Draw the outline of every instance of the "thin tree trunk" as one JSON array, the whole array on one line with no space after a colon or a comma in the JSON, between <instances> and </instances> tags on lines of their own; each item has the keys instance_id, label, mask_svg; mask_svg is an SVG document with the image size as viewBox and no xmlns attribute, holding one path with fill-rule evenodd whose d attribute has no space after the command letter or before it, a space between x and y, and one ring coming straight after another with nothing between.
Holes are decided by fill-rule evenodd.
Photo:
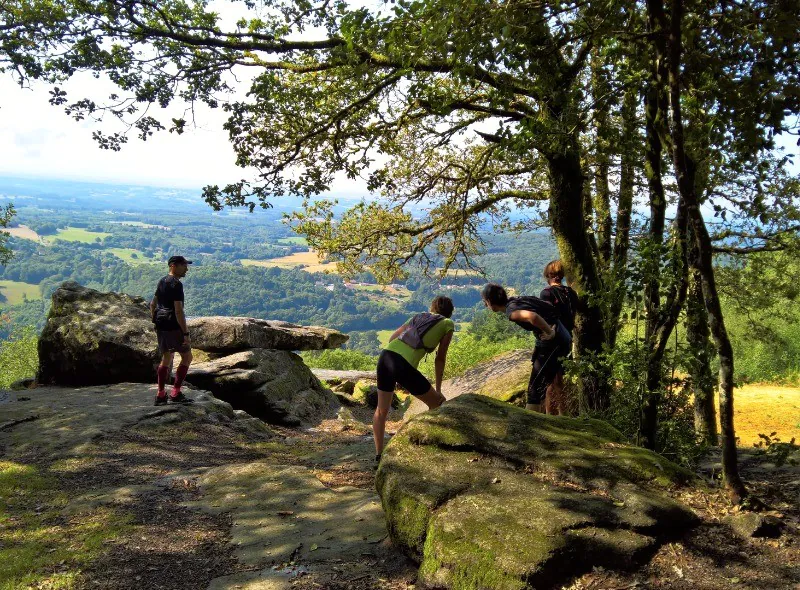
<instances>
[{"instance_id":1,"label":"thin tree trunk","mask_svg":"<svg viewBox=\"0 0 800 590\"><path fill-rule=\"evenodd\" d=\"M645 283L644 287L645 341L651 350L655 347L655 339L661 319L661 305L660 296L661 278L660 274L666 212L666 198L663 183L662 155L663 151L664 121L666 109L664 83L668 74L663 60L656 59L651 62L651 71L645 98L645 126L646 136L645 159L645 171L648 182L650 209L649 226L643 254ZM645 371L645 391L641 412L640 439L645 448L656 449L658 407L660 403L663 378L662 355L650 353ZM648 11L648 29L651 33L659 29L658 14ZM656 34L654 43L663 43Z\"/></svg>"},{"instance_id":2,"label":"thin tree trunk","mask_svg":"<svg viewBox=\"0 0 800 590\"><path fill-rule=\"evenodd\" d=\"M713 354L707 315L703 298L702 281L698 260L699 254L696 243L690 243L689 254L689 277L690 283L686 309L686 336L689 353L688 358L689 384L693 395L694 419L695 431L700 441L715 447L718 443L714 394L715 386L711 365Z\"/></svg>"},{"instance_id":3,"label":"thin tree trunk","mask_svg":"<svg viewBox=\"0 0 800 590\"><path fill-rule=\"evenodd\" d=\"M740 502L747 493L739 474L733 415L734 361L732 347L725 325L716 285L712 259L712 244L700 210L692 173L694 165L686 153L681 109L680 68L682 49L682 31L683 5L682 0L671 0L671 24L669 30L669 87L673 160L680 193L686 202L690 222L698 251L697 259L706 310L708 314L710 329L716 345L720 364L719 377L720 411L722 441L723 469L725 484L734 501ZM648 0L648 9L651 4L660 4L661 0Z\"/></svg>"},{"instance_id":4,"label":"thin tree trunk","mask_svg":"<svg viewBox=\"0 0 800 590\"><path fill-rule=\"evenodd\" d=\"M611 99L610 86L607 73L603 68L603 63L597 47L592 53L591 66L591 77L592 89L595 106L594 120L595 124L595 164L594 183L595 189L593 197L595 233L601 267L606 271L610 268L612 248L612 224L609 181L610 155L609 103Z\"/></svg>"},{"instance_id":5,"label":"thin tree trunk","mask_svg":"<svg viewBox=\"0 0 800 590\"><path fill-rule=\"evenodd\" d=\"M636 108L638 88L632 86L626 89L622 106L623 140L621 146L620 184L619 188L615 238L613 252L613 258L609 283L614 291L608 322L609 326L607 339L610 349L614 348L618 334L619 322L625 295L625 276L630 240L631 217L634 194L635 170L635 143L633 139L637 132Z\"/></svg>"}]
</instances>

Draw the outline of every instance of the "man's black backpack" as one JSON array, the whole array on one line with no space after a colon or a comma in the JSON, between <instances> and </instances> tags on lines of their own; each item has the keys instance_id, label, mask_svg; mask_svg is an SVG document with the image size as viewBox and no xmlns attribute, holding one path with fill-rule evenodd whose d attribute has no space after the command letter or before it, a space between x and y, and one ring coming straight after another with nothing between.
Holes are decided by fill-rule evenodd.
<instances>
[{"instance_id":1,"label":"man's black backpack","mask_svg":"<svg viewBox=\"0 0 800 590\"><path fill-rule=\"evenodd\" d=\"M397 338L415 350L424 349L427 353L431 353L436 347L428 348L424 345L423 338L428 331L441 321L445 319L444 316L427 312L422 312L412 317L406 326L405 330Z\"/></svg>"}]
</instances>

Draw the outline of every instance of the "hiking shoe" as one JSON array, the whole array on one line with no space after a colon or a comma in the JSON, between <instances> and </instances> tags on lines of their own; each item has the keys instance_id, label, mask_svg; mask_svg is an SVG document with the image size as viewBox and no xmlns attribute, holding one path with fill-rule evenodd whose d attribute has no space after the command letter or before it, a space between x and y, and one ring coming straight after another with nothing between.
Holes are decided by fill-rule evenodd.
<instances>
[{"instance_id":1,"label":"hiking shoe","mask_svg":"<svg viewBox=\"0 0 800 590\"><path fill-rule=\"evenodd\" d=\"M174 404L189 404L194 403L194 400L185 396L181 391L176 395L169 395L169 403Z\"/></svg>"},{"instance_id":2,"label":"hiking shoe","mask_svg":"<svg viewBox=\"0 0 800 590\"><path fill-rule=\"evenodd\" d=\"M168 396L165 395L161 396L157 396L155 397L154 406L159 406L168 404L167 403L167 397Z\"/></svg>"}]
</instances>

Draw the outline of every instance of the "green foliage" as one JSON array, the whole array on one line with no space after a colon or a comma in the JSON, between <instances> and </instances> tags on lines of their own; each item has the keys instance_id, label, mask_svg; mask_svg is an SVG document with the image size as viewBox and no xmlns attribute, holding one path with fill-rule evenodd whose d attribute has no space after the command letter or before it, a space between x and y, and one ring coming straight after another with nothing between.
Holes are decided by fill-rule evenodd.
<instances>
[{"instance_id":1,"label":"green foliage","mask_svg":"<svg viewBox=\"0 0 800 590\"><path fill-rule=\"evenodd\" d=\"M645 392L645 380L649 351L645 346L642 327L637 337L635 321L625 325L620 333L616 347L599 358L581 359L580 364L570 361L566 363L568 379L575 383L582 371L592 371L594 363L610 368L611 402L607 410L597 413L596 417L606 420L621 432L631 443L640 444L639 438ZM667 349L663 365L662 385L658 388L658 427L655 450L676 463L689 468L693 467L707 449L699 442L694 429L694 413L689 390L686 386L685 379L675 373L686 363L687 348L681 341L676 351L673 345Z\"/></svg>"},{"instance_id":2,"label":"green foliage","mask_svg":"<svg viewBox=\"0 0 800 590\"><path fill-rule=\"evenodd\" d=\"M23 378L35 377L38 367L37 334L33 326L15 330L4 341L0 341L0 388L6 388L12 383Z\"/></svg>"},{"instance_id":3,"label":"green foliage","mask_svg":"<svg viewBox=\"0 0 800 590\"><path fill-rule=\"evenodd\" d=\"M8 232L4 232L0 229L0 265L5 264L12 258L12 251L7 245L10 235ZM0 228L8 228L15 213L14 206L10 204L0 208Z\"/></svg>"},{"instance_id":4,"label":"green foliage","mask_svg":"<svg viewBox=\"0 0 800 590\"><path fill-rule=\"evenodd\" d=\"M349 334L350 338L346 344L346 349L359 351L371 356L377 356L381 349L381 344L376 330L359 332L352 332Z\"/></svg>"},{"instance_id":5,"label":"green foliage","mask_svg":"<svg viewBox=\"0 0 800 590\"><path fill-rule=\"evenodd\" d=\"M757 450L757 455L765 458L776 465L776 467L781 467L787 463L793 465L797 465L800 459L800 447L793 438L788 442L782 442L775 431L768 435L761 433L759 435L760 441L754 444Z\"/></svg>"},{"instance_id":6,"label":"green foliage","mask_svg":"<svg viewBox=\"0 0 800 590\"><path fill-rule=\"evenodd\" d=\"M531 337L524 335L517 336L494 342L477 337L471 333L459 333L455 334L448 349L447 360L443 379L449 379L460 375L473 366L506 351L528 348L533 349L533 342ZM435 357L435 352L425 356L418 369L432 380L435 373L434 361Z\"/></svg>"},{"instance_id":7,"label":"green foliage","mask_svg":"<svg viewBox=\"0 0 800 590\"><path fill-rule=\"evenodd\" d=\"M331 350L313 351L306 351L301 354L304 361L309 367L315 368L337 370L353 370L370 371L375 370L377 362L377 357L369 355L357 350L329 349Z\"/></svg>"},{"instance_id":8,"label":"green foliage","mask_svg":"<svg viewBox=\"0 0 800 590\"><path fill-rule=\"evenodd\" d=\"M743 381L800 383L800 293L796 278L800 272L800 265L796 250L792 249L783 252L766 252L752 255L744 262L728 261L718 269L726 322L732 341L738 379Z\"/></svg>"},{"instance_id":9,"label":"green foliage","mask_svg":"<svg viewBox=\"0 0 800 590\"><path fill-rule=\"evenodd\" d=\"M466 332L478 340L482 340L491 343L496 343L511 339L525 338L525 331L515 324L507 319L504 314L496 313L487 309L483 309L475 313L469 326Z\"/></svg>"}]
</instances>

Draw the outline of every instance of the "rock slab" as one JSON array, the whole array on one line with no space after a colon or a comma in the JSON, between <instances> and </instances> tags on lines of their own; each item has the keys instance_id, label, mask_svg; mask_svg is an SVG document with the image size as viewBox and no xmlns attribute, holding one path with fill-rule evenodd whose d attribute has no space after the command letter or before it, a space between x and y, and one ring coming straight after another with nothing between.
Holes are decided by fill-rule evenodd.
<instances>
[{"instance_id":1,"label":"rock slab","mask_svg":"<svg viewBox=\"0 0 800 590\"><path fill-rule=\"evenodd\" d=\"M53 293L51 310L38 344L39 366L37 379L39 383L78 386L131 382L149 382L155 380L155 368L159 360L156 335L151 320L148 305L143 298L114 293L102 293L71 281L63 284Z\"/></svg>"},{"instance_id":2,"label":"rock slab","mask_svg":"<svg viewBox=\"0 0 800 590\"><path fill-rule=\"evenodd\" d=\"M216 514L229 513L233 522L231 544L235 547L236 559L249 566L266 566L294 561L308 565L324 562L347 555L371 554L387 534L378 499L372 491L346 487L337 489L326 488L307 467L268 464L263 461L212 468L196 480L203 499L188 504Z\"/></svg>"},{"instance_id":3,"label":"rock slab","mask_svg":"<svg viewBox=\"0 0 800 590\"><path fill-rule=\"evenodd\" d=\"M319 419L327 413L331 413L338 403L333 393L324 388L298 355L287 351L259 349L252 349L191 366L186 381L196 387L210 391L219 398L229 403L235 408L274 424L295 425Z\"/></svg>"},{"instance_id":4,"label":"rock slab","mask_svg":"<svg viewBox=\"0 0 800 590\"><path fill-rule=\"evenodd\" d=\"M662 540L678 535L697 522L695 514L666 495L665 489L691 481L693 475L654 453L626 445L620 433L601 421L544 416L484 396L464 394L435 410L418 415L404 426L385 449L376 480L393 542L420 563L419 581L422 587L512 590L553 587L596 566L622 569L653 552Z\"/></svg>"},{"instance_id":5,"label":"rock slab","mask_svg":"<svg viewBox=\"0 0 800 590\"><path fill-rule=\"evenodd\" d=\"M316 326L302 326L286 322L243 317L210 316L193 318L187 321L191 335L193 348L209 352L224 353L234 352L257 348L294 351L338 348L348 340L349 336L332 329Z\"/></svg>"}]
</instances>

